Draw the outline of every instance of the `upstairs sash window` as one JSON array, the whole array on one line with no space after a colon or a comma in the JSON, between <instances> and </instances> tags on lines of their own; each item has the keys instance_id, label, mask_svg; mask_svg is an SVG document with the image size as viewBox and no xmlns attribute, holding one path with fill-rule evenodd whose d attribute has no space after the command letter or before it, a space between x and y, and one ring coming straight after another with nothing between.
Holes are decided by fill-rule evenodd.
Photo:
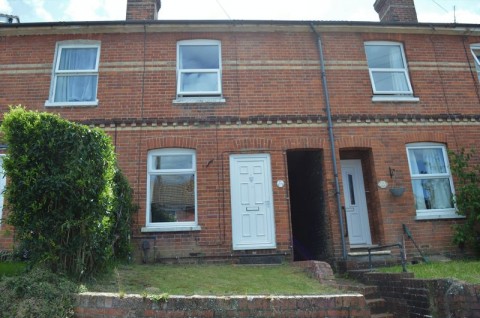
<instances>
[{"instance_id":1,"label":"upstairs sash window","mask_svg":"<svg viewBox=\"0 0 480 318\"><path fill-rule=\"evenodd\" d=\"M385 95L412 95L413 93L409 78L403 47L400 43L382 42L365 42L365 48L370 77L374 94Z\"/></svg>"},{"instance_id":2,"label":"upstairs sash window","mask_svg":"<svg viewBox=\"0 0 480 318\"><path fill-rule=\"evenodd\" d=\"M97 99L98 68L100 48L98 44L60 44L57 48L51 94L49 102L52 104L80 105L97 104Z\"/></svg>"},{"instance_id":3,"label":"upstairs sash window","mask_svg":"<svg viewBox=\"0 0 480 318\"><path fill-rule=\"evenodd\" d=\"M193 40L189 41L182 41L178 43L177 58L177 96L220 96L222 92L221 85L221 55L220 42L216 41L198 40Z\"/></svg>"},{"instance_id":4,"label":"upstairs sash window","mask_svg":"<svg viewBox=\"0 0 480 318\"><path fill-rule=\"evenodd\" d=\"M471 50L472 53L475 61L475 67L476 65L477 74L480 82L480 44L474 44L476 45L472 45Z\"/></svg>"}]
</instances>

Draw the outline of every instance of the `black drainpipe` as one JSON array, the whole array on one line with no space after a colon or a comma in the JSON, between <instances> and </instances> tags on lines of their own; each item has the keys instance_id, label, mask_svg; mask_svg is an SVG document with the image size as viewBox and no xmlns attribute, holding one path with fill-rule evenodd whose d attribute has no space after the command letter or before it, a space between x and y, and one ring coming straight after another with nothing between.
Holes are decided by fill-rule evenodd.
<instances>
[{"instance_id":1,"label":"black drainpipe","mask_svg":"<svg viewBox=\"0 0 480 318\"><path fill-rule=\"evenodd\" d=\"M335 186L335 195L337 203L337 210L338 214L341 238L342 248L342 256L345 261L347 258L347 254L345 241L344 228L344 224L342 212L340 193L340 188L338 176L338 169L336 159L335 140L334 142L333 125L331 115L329 94L326 77L324 57L323 53L322 42L320 34L315 30L313 23L309 24L311 29L316 36L317 40L317 46L319 53L319 58L321 66L321 72L322 84L324 95L326 107L326 111L328 124L328 132L332 156L333 167Z\"/></svg>"}]
</instances>

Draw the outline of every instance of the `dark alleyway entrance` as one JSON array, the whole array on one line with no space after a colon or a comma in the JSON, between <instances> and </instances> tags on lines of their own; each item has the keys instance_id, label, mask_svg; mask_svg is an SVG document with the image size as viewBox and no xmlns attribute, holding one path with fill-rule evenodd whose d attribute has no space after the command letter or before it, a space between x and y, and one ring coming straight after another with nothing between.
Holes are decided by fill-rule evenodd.
<instances>
[{"instance_id":1,"label":"dark alleyway entrance","mask_svg":"<svg viewBox=\"0 0 480 318\"><path fill-rule=\"evenodd\" d=\"M325 217L325 204L323 186L324 175L323 170L323 154L321 150L293 150L287 152L287 158L290 196L294 261L313 260L325 260L327 257L327 235Z\"/></svg>"}]
</instances>

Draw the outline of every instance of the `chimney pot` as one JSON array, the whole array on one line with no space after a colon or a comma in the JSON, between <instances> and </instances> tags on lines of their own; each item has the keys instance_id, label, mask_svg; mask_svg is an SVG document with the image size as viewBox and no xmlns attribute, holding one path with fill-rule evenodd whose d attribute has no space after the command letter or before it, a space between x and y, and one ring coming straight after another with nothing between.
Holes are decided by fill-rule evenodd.
<instances>
[{"instance_id":1,"label":"chimney pot","mask_svg":"<svg viewBox=\"0 0 480 318\"><path fill-rule=\"evenodd\" d=\"M161 6L161 0L127 0L126 20L156 20L158 16L158 12Z\"/></svg>"},{"instance_id":2,"label":"chimney pot","mask_svg":"<svg viewBox=\"0 0 480 318\"><path fill-rule=\"evenodd\" d=\"M376 0L374 4L374 8L379 15L381 22L385 22L387 23L391 22L408 23L418 23L414 0Z\"/></svg>"}]
</instances>

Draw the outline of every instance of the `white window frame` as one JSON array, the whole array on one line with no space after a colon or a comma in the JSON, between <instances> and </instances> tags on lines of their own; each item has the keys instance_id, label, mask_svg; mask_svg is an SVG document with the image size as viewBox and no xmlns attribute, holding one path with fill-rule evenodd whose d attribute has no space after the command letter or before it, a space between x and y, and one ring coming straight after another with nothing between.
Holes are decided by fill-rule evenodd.
<instances>
[{"instance_id":1,"label":"white window frame","mask_svg":"<svg viewBox=\"0 0 480 318\"><path fill-rule=\"evenodd\" d=\"M177 42L177 61L176 65L177 73L177 98L200 98L203 96L207 96L222 97L222 61L221 42L217 40L209 40L197 39L195 40L185 40ZM205 46L207 45L214 45L218 47L219 61L219 65L218 69L180 69L181 53L181 46ZM181 90L181 79L183 73L216 73L217 77L217 83L218 91L203 91L185 92Z\"/></svg>"},{"instance_id":2,"label":"white window frame","mask_svg":"<svg viewBox=\"0 0 480 318\"><path fill-rule=\"evenodd\" d=\"M6 177L5 172L3 168L3 161L5 157L5 154L0 154L0 228L2 224L3 213L4 201L4 192L6 185Z\"/></svg>"},{"instance_id":3,"label":"white window frame","mask_svg":"<svg viewBox=\"0 0 480 318\"><path fill-rule=\"evenodd\" d=\"M366 50L367 46L394 46L399 47L401 51L401 56L403 61L404 68L369 68L369 72L373 93L375 95L390 95L409 96L413 96L413 91L410 80L408 70L407 62L404 51L403 44L398 42L378 41L369 41L364 43L365 51L366 56L367 52ZM409 90L403 91L382 91L377 89L376 86L373 75L375 72L380 73L403 73ZM367 57L367 65L368 63L368 55Z\"/></svg>"},{"instance_id":4,"label":"white window frame","mask_svg":"<svg viewBox=\"0 0 480 318\"><path fill-rule=\"evenodd\" d=\"M452 199L455 195L455 191L448 158L447 150L445 144L437 143L423 142L421 143L410 143L406 145L407 159L410 173L411 181L425 179L443 179L448 178L450 183L450 187L452 192ZM412 174L412 168L410 165L410 154L409 149L441 149L445 165L446 171L445 173L429 174ZM429 219L456 218L463 217L456 213L456 207L451 208L443 209L426 209L416 210L416 220ZM414 198L415 195L412 182L412 191Z\"/></svg>"},{"instance_id":5,"label":"white window frame","mask_svg":"<svg viewBox=\"0 0 480 318\"><path fill-rule=\"evenodd\" d=\"M146 189L147 194L146 207L146 226L142 228L142 232L161 232L184 231L197 231L202 228L198 225L197 193L197 181L196 158L196 151L192 149L174 148L162 148L162 149L149 150L147 161L147 185ZM184 222L151 222L151 190L150 192L151 177L155 175L170 175L181 174L184 173L194 173L194 197L195 219L194 221ZM163 155L192 155L192 169L167 169L163 170L159 169L153 169L154 158Z\"/></svg>"},{"instance_id":6,"label":"white window frame","mask_svg":"<svg viewBox=\"0 0 480 318\"><path fill-rule=\"evenodd\" d=\"M45 106L98 106L98 86L100 51L100 41L88 40L74 40L72 41L62 41L57 43L55 53L53 64L49 99L45 102ZM96 92L95 100L93 101L70 102L66 101L55 101L55 94L57 83L57 78L60 76L81 76L83 75L87 76L96 75L96 84L95 82L96 89L95 94ZM68 48L97 48L97 55L95 65L95 69L91 70L59 70L60 60L63 49L67 49Z\"/></svg>"},{"instance_id":7,"label":"white window frame","mask_svg":"<svg viewBox=\"0 0 480 318\"><path fill-rule=\"evenodd\" d=\"M480 58L477 57L477 54L479 54L480 54L480 44L472 44L471 47L471 52L473 56L475 64L476 69L477 71L478 79L480 82ZM476 54L477 53L474 52L479 52Z\"/></svg>"}]
</instances>

